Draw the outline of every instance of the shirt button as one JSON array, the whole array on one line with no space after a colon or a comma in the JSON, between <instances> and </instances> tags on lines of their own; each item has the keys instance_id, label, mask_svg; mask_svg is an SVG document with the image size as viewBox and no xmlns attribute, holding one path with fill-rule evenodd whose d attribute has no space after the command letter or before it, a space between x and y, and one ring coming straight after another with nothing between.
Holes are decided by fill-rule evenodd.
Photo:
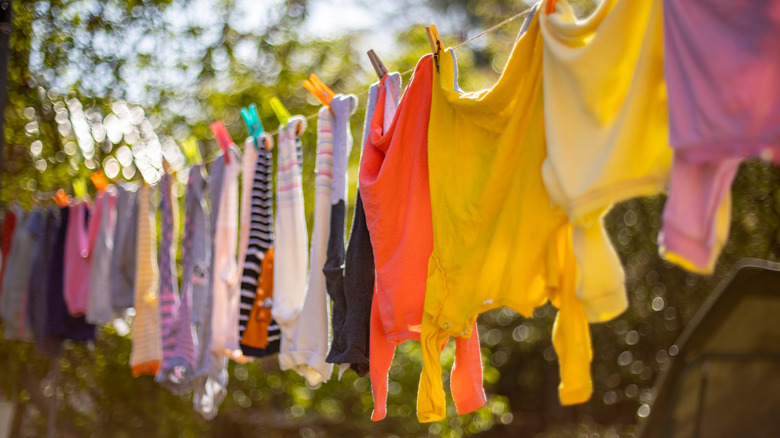
<instances>
[{"instance_id":1,"label":"shirt button","mask_svg":"<svg viewBox=\"0 0 780 438\"><path fill-rule=\"evenodd\" d=\"M449 327L449 325L446 321L443 326L444 329L448 329Z\"/></svg>"}]
</instances>

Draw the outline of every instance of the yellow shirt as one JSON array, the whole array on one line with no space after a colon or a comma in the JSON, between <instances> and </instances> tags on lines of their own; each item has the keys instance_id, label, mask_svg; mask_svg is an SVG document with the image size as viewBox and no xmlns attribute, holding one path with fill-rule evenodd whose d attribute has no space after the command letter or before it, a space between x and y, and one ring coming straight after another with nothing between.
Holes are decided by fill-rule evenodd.
<instances>
[{"instance_id":1,"label":"yellow shirt","mask_svg":"<svg viewBox=\"0 0 780 438\"><path fill-rule=\"evenodd\" d=\"M553 14L540 13L539 21L544 42L543 69L545 122L548 156L543 165L543 179L553 201L567 212L574 227L574 249L582 275L578 280L577 295L583 302L588 320L592 322L606 321L622 313L627 306L623 269L600 221L613 204L630 198L659 193L667 183L672 154L668 141L667 101L663 70L662 0L605 0L591 16L584 20L577 20L566 0L559 0Z\"/></svg>"},{"instance_id":2,"label":"yellow shirt","mask_svg":"<svg viewBox=\"0 0 780 438\"><path fill-rule=\"evenodd\" d=\"M571 232L565 213L552 205L542 180L541 167L546 154L542 94L542 44L537 18L533 18L526 33L519 40L498 83L490 90L462 94L455 92L457 71L451 50L440 54L440 73L435 72L428 135L429 172L433 230L433 251L430 257L422 329L423 372L418 395L418 416L421 421L435 421L444 418L445 406L439 358L441 348L450 336L477 336L470 330L478 314L505 305L528 317L549 299L560 309L553 338L560 359L562 382L559 395L563 404L586 402L592 391L590 376L591 348L589 330L581 305L575 297L576 266L571 249Z\"/></svg>"}]
</instances>

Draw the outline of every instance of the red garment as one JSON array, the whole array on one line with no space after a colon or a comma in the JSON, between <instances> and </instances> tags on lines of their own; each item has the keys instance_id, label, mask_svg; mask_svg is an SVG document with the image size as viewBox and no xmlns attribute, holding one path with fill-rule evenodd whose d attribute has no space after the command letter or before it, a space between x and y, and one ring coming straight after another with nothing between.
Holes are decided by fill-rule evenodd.
<instances>
[{"instance_id":1,"label":"red garment","mask_svg":"<svg viewBox=\"0 0 780 438\"><path fill-rule=\"evenodd\" d=\"M0 250L2 253L2 266L0 269L0 295L2 292L2 280L4 276L7 262L7 258L10 252L12 240L12 236L17 222L16 214L12 211L8 211L5 216L4 223L3 221L2 235L0 239Z\"/></svg>"},{"instance_id":2,"label":"red garment","mask_svg":"<svg viewBox=\"0 0 780 438\"><path fill-rule=\"evenodd\" d=\"M423 313L428 265L433 243L427 153L428 120L430 112L432 85L432 55L426 55L418 63L413 77L386 133L382 130L385 108L384 80L379 85L378 100L360 166L359 184L376 263L376 278L371 317L370 374L375 403L372 420L380 420L386 416L387 378L396 345L408 339L419 340ZM478 409L486 402L482 384L482 371L476 323L472 331L475 335L468 338L456 338L456 360L451 379L451 391L460 415Z\"/></svg>"}]
</instances>

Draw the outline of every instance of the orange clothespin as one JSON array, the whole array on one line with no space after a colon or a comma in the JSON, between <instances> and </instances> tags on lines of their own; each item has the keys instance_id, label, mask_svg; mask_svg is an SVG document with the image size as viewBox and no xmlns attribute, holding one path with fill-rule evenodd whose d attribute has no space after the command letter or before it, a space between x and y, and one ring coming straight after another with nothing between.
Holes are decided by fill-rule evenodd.
<instances>
[{"instance_id":1,"label":"orange clothespin","mask_svg":"<svg viewBox=\"0 0 780 438\"><path fill-rule=\"evenodd\" d=\"M557 0L548 0L545 7L545 14L550 15L548 14L555 13Z\"/></svg>"},{"instance_id":2,"label":"orange clothespin","mask_svg":"<svg viewBox=\"0 0 780 438\"><path fill-rule=\"evenodd\" d=\"M103 170L97 170L90 175L90 179L98 192L105 190L109 186L109 182L102 171Z\"/></svg>"},{"instance_id":3,"label":"orange clothespin","mask_svg":"<svg viewBox=\"0 0 780 438\"><path fill-rule=\"evenodd\" d=\"M439 34L435 25L431 24L432 25L425 27L429 43L431 47L432 52L434 56L435 65L438 73L440 64L439 63L439 56L441 51L444 47Z\"/></svg>"},{"instance_id":4,"label":"orange clothespin","mask_svg":"<svg viewBox=\"0 0 780 438\"><path fill-rule=\"evenodd\" d=\"M215 140L216 139L225 156L225 163L230 164L230 157L228 151L229 147L233 144L233 141L223 122L224 121L218 121L211 124L210 127L215 136Z\"/></svg>"},{"instance_id":5,"label":"orange clothespin","mask_svg":"<svg viewBox=\"0 0 780 438\"><path fill-rule=\"evenodd\" d=\"M53 199L57 205L64 208L70 204L70 198L63 189L58 189L53 197Z\"/></svg>"},{"instance_id":6,"label":"orange clothespin","mask_svg":"<svg viewBox=\"0 0 780 438\"><path fill-rule=\"evenodd\" d=\"M326 86L315 74L311 74L309 79L303 81L303 86L309 91L325 106L329 106L330 103L335 95L335 93Z\"/></svg>"}]
</instances>

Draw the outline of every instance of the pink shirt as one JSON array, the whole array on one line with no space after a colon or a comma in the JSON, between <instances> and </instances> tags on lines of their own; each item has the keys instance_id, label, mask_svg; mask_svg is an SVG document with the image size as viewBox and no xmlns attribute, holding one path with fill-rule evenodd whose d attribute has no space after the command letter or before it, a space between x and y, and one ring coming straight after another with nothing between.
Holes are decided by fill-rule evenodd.
<instances>
[{"instance_id":1,"label":"pink shirt","mask_svg":"<svg viewBox=\"0 0 780 438\"><path fill-rule=\"evenodd\" d=\"M77 317L85 315L88 307L90 278L91 255L96 239L101 217L100 208L95 209L96 213L90 218L90 206L84 202L69 206L71 218L68 223L65 242L64 265L64 296L68 311L72 316Z\"/></svg>"},{"instance_id":2,"label":"pink shirt","mask_svg":"<svg viewBox=\"0 0 780 438\"><path fill-rule=\"evenodd\" d=\"M780 0L664 0L664 37L665 59L664 65L669 105L670 143L678 152L685 151L686 160L696 162L737 157L757 156L776 157L780 141L780 32Z\"/></svg>"}]
</instances>

